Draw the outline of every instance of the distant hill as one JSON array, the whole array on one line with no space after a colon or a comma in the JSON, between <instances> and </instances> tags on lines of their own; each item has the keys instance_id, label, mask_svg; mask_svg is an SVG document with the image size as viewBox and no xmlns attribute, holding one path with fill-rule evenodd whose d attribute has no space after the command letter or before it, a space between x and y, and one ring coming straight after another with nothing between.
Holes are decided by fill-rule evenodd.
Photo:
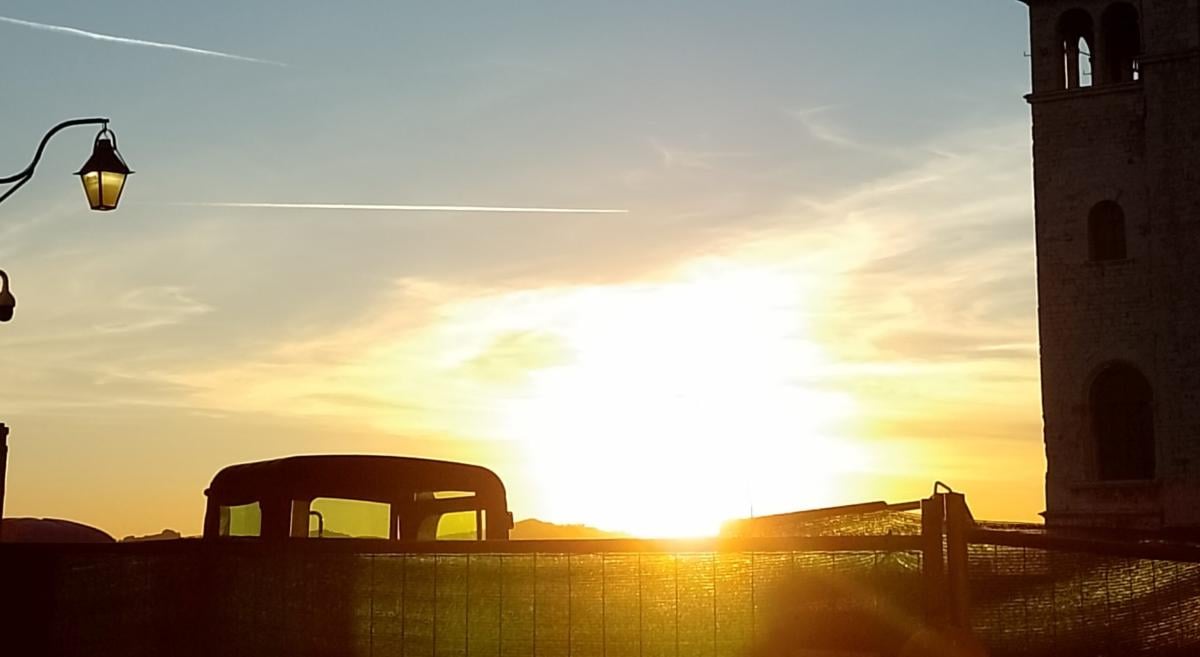
<instances>
[{"instance_id":1,"label":"distant hill","mask_svg":"<svg viewBox=\"0 0 1200 657\"><path fill-rule=\"evenodd\" d=\"M511 540L540 540L551 539L555 540L574 539L600 539L631 538L628 534L606 531L580 524L562 525L534 519L525 519L516 523L510 534Z\"/></svg>"},{"instance_id":2,"label":"distant hill","mask_svg":"<svg viewBox=\"0 0 1200 657\"><path fill-rule=\"evenodd\" d=\"M165 529L156 534L140 536L125 536L120 542L142 542L151 541L174 540L182 538L182 536L178 531L171 529Z\"/></svg>"}]
</instances>

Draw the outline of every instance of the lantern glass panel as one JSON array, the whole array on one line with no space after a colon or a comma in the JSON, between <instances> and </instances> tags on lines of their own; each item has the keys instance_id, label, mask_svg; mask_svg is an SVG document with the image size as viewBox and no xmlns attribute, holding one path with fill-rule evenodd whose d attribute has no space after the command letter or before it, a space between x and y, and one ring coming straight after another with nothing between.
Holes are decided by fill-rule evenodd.
<instances>
[{"instance_id":1,"label":"lantern glass panel","mask_svg":"<svg viewBox=\"0 0 1200 657\"><path fill-rule=\"evenodd\" d=\"M121 173L104 171L100 172L93 171L82 174L82 180L90 207L95 210L111 210L116 208L122 192L125 181L126 175Z\"/></svg>"}]
</instances>

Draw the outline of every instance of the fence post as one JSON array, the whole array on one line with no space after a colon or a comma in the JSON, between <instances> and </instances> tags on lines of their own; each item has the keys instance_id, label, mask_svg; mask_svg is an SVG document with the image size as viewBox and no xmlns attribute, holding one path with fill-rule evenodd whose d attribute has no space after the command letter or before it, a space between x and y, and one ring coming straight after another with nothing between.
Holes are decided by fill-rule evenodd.
<instances>
[{"instance_id":1,"label":"fence post","mask_svg":"<svg viewBox=\"0 0 1200 657\"><path fill-rule=\"evenodd\" d=\"M963 494L959 493L945 493L947 552L947 571L949 580L950 606L950 621L955 628L969 629L968 541L967 534L973 522Z\"/></svg>"},{"instance_id":2,"label":"fence post","mask_svg":"<svg viewBox=\"0 0 1200 657\"><path fill-rule=\"evenodd\" d=\"M946 619L946 600L948 599L944 566L943 539L945 507L944 502L944 494L935 494L930 498L921 500L922 554L922 575L924 608L927 625L940 627Z\"/></svg>"}]
</instances>

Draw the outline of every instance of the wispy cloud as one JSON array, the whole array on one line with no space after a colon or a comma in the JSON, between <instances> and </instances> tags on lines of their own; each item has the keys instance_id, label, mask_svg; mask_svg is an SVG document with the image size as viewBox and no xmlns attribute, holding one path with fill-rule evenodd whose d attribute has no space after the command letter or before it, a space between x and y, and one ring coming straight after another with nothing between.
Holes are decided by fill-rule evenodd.
<instances>
[{"instance_id":1,"label":"wispy cloud","mask_svg":"<svg viewBox=\"0 0 1200 657\"><path fill-rule=\"evenodd\" d=\"M663 167L668 169L675 168L683 168L713 170L719 161L731 159L743 159L751 156L751 153L739 152L707 151L689 150L670 146L657 139L651 138L650 144L659 157Z\"/></svg>"},{"instance_id":2,"label":"wispy cloud","mask_svg":"<svg viewBox=\"0 0 1200 657\"><path fill-rule=\"evenodd\" d=\"M169 50L191 54L222 58L245 62L278 66L287 66L281 62L175 44L98 33L66 26L41 23L8 17L0 16L0 22L46 31L88 38L99 41Z\"/></svg>"},{"instance_id":3,"label":"wispy cloud","mask_svg":"<svg viewBox=\"0 0 1200 657\"><path fill-rule=\"evenodd\" d=\"M180 203L174 204L184 206L259 209L341 210L362 211L406 211L516 213L590 214L628 214L628 209L567 208L454 205L416 205L370 204L316 203L229 202L213 202L209 203Z\"/></svg>"},{"instance_id":4,"label":"wispy cloud","mask_svg":"<svg viewBox=\"0 0 1200 657\"><path fill-rule=\"evenodd\" d=\"M826 121L821 120L820 116L838 108L832 104L799 110L788 110L786 113L799 123L815 140L838 147L861 151L871 150L868 146L845 134Z\"/></svg>"},{"instance_id":5,"label":"wispy cloud","mask_svg":"<svg viewBox=\"0 0 1200 657\"><path fill-rule=\"evenodd\" d=\"M180 323L191 317L208 313L212 311L211 307L190 297L185 290L177 286L155 286L136 289L128 292L122 296L117 306L133 318L123 322L105 324L96 326L96 330L105 333L126 333L151 330Z\"/></svg>"}]
</instances>

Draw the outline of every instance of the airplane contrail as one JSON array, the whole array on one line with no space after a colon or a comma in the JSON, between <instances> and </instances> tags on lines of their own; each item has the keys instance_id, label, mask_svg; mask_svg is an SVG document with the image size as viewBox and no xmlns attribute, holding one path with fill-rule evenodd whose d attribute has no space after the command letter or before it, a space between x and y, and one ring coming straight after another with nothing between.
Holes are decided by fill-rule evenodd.
<instances>
[{"instance_id":1,"label":"airplane contrail","mask_svg":"<svg viewBox=\"0 0 1200 657\"><path fill-rule=\"evenodd\" d=\"M312 203L230 202L212 202L208 203L179 203L174 205L233 208L337 210L392 211L475 212L514 213L596 214L628 214L628 209L564 208L489 206L455 205L410 205L374 204Z\"/></svg>"},{"instance_id":2,"label":"airplane contrail","mask_svg":"<svg viewBox=\"0 0 1200 657\"><path fill-rule=\"evenodd\" d=\"M181 45L103 34L71 27L41 23L8 17L0 16L0 22L23 26L35 29L84 37L99 41L164 49L192 54L208 56L253 63L285 67L285 63L276 61L256 58L218 51L208 50Z\"/></svg>"}]
</instances>

